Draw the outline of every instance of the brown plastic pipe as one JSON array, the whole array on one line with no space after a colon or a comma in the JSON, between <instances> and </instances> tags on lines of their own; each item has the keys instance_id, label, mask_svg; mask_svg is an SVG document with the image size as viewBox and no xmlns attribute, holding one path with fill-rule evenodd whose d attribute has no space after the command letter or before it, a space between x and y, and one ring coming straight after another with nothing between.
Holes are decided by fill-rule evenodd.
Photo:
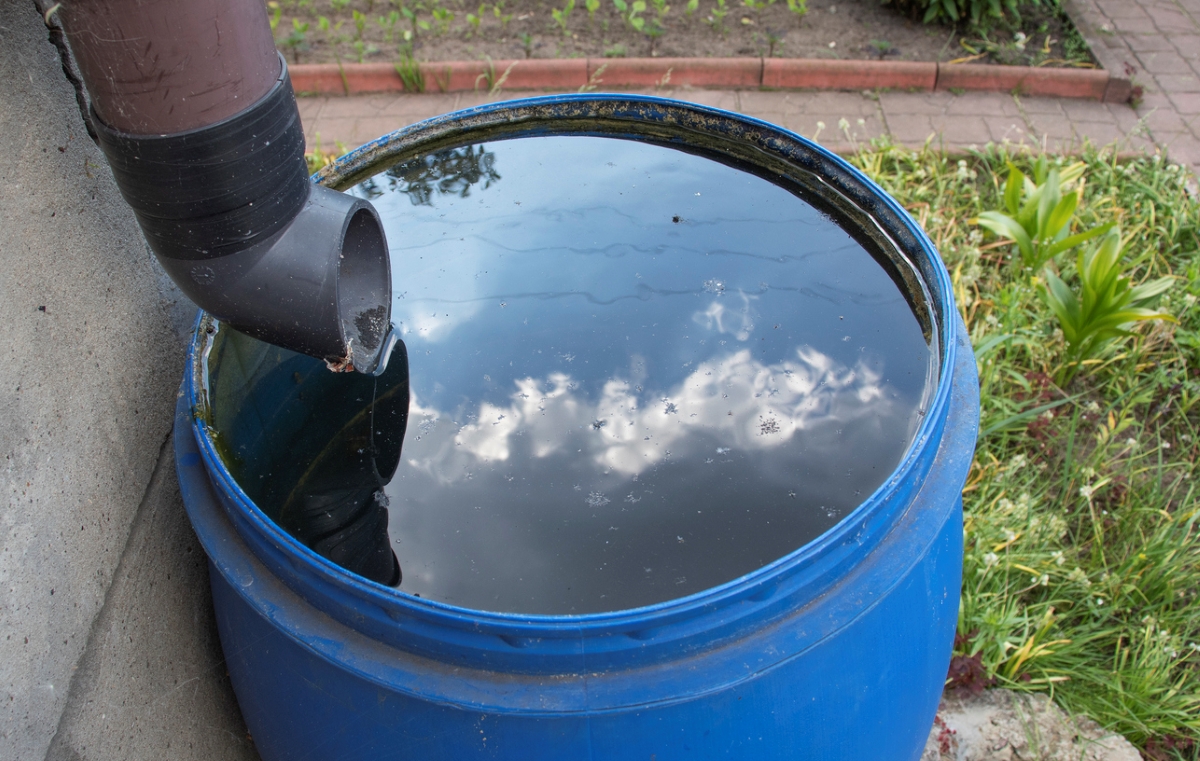
<instances>
[{"instance_id":1,"label":"brown plastic pipe","mask_svg":"<svg viewBox=\"0 0 1200 761\"><path fill-rule=\"evenodd\" d=\"M258 101L271 89L280 75L280 63L263 3L250 0L66 0L57 11L97 116L110 127L121 132L142 135L179 133L214 124L241 111Z\"/></svg>"}]
</instances>

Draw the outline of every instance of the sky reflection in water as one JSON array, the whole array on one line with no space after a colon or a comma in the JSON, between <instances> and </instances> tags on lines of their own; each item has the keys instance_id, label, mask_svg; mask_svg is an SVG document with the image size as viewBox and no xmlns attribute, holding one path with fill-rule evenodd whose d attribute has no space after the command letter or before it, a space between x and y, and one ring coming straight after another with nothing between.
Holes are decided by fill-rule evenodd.
<instances>
[{"instance_id":1,"label":"sky reflection in water","mask_svg":"<svg viewBox=\"0 0 1200 761\"><path fill-rule=\"evenodd\" d=\"M409 349L412 398L401 464L388 487L391 538L404 572L402 591L470 608L528 613L573 614L629 608L680 597L730 580L793 551L829 527L878 487L899 461L916 428L931 357L918 323L894 282L864 249L830 219L782 187L714 161L667 148L607 138L557 137L498 141L397 166L352 191L374 199L393 249L394 318Z\"/></svg>"}]
</instances>

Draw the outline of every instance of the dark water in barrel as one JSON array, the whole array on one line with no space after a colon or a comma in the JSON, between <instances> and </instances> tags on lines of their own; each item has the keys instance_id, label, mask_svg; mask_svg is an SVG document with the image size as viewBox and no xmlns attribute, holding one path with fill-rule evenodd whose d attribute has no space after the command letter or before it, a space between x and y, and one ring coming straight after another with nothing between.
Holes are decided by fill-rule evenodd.
<instances>
[{"instance_id":1,"label":"dark water in barrel","mask_svg":"<svg viewBox=\"0 0 1200 761\"><path fill-rule=\"evenodd\" d=\"M670 600L721 584L787 555L829 528L872 493L895 468L916 431L931 378L932 349L910 304L882 263L831 218L787 188L709 158L655 145L607 138L570 136L497 141L412 159L351 190L376 204L393 251L394 320L407 346L410 399L406 421L399 401L378 415L377 433L404 445L384 499L370 496L389 474L369 477L353 498L376 532L386 506L391 544L403 571L402 591L469 608L535 614L578 614L630 608ZM346 471L377 472L361 464L372 444L359 432L358 444L340 445L354 463ZM378 539L372 555L381 581L391 568ZM291 458L313 457L292 446Z\"/></svg>"}]
</instances>

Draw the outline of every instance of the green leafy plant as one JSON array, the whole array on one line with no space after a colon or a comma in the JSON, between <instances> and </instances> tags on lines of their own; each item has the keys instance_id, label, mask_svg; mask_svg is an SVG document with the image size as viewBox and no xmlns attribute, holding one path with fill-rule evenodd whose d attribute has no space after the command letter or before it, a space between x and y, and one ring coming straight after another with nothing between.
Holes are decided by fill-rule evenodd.
<instances>
[{"instance_id":1,"label":"green leafy plant","mask_svg":"<svg viewBox=\"0 0 1200 761\"><path fill-rule=\"evenodd\" d=\"M1078 290L1074 290L1055 274L1047 269L1041 291L1043 298L1056 316L1068 346L1067 360L1058 373L1061 385L1069 382L1085 362L1094 358L1113 340L1130 335L1129 327L1136 322L1152 320L1177 321L1169 314L1148 308L1148 304L1171 287L1174 278L1163 277L1138 286L1131 286L1121 267L1123 247L1119 229L1113 228L1094 249L1079 252L1075 271L1079 282Z\"/></svg>"},{"instance_id":2,"label":"green leafy plant","mask_svg":"<svg viewBox=\"0 0 1200 761\"><path fill-rule=\"evenodd\" d=\"M594 16L597 10L599 10L601 4L600 0L585 0L585 7L587 11L589 24L590 25L594 19Z\"/></svg>"},{"instance_id":3,"label":"green leafy plant","mask_svg":"<svg viewBox=\"0 0 1200 761\"><path fill-rule=\"evenodd\" d=\"M1063 186L1079 178L1083 172L1083 165L1077 163L1062 170L1048 167L1043 158L1034 168L1034 181L1029 178L1010 162L1003 198L1007 214L997 211L985 211L972 221L1002 237L1011 239L1017 244L1024 266L1037 270L1058 255L1090 239L1105 234L1116 222L1110 222L1074 235L1070 235L1070 228L1079 200L1078 194L1071 192L1063 194Z\"/></svg>"},{"instance_id":4,"label":"green leafy plant","mask_svg":"<svg viewBox=\"0 0 1200 761\"><path fill-rule=\"evenodd\" d=\"M330 0L330 6L334 12L340 12L345 10L349 6L350 0Z\"/></svg>"},{"instance_id":5,"label":"green leafy plant","mask_svg":"<svg viewBox=\"0 0 1200 761\"><path fill-rule=\"evenodd\" d=\"M411 53L407 53L402 56L400 61L395 64L395 69L403 84L405 91L418 93L426 91L426 81L419 63L412 57Z\"/></svg>"},{"instance_id":6,"label":"green leafy plant","mask_svg":"<svg viewBox=\"0 0 1200 761\"><path fill-rule=\"evenodd\" d=\"M698 8L699 4L699 0L687 0L685 8L685 16L690 19L694 14Z\"/></svg>"},{"instance_id":7,"label":"green leafy plant","mask_svg":"<svg viewBox=\"0 0 1200 761\"><path fill-rule=\"evenodd\" d=\"M604 50L604 56L607 58L624 58L627 54L627 48L622 44L618 43L609 47Z\"/></svg>"},{"instance_id":8,"label":"green leafy plant","mask_svg":"<svg viewBox=\"0 0 1200 761\"><path fill-rule=\"evenodd\" d=\"M568 28L569 17L575 8L575 0L568 0L562 9L552 9L551 14L552 18L561 30L564 36L569 36L570 32Z\"/></svg>"},{"instance_id":9,"label":"green leafy plant","mask_svg":"<svg viewBox=\"0 0 1200 761\"><path fill-rule=\"evenodd\" d=\"M640 33L645 26L645 19L640 16L645 12L647 6L645 0L632 0L632 3L625 0L613 0L614 5L623 20L628 27Z\"/></svg>"},{"instance_id":10,"label":"green leafy plant","mask_svg":"<svg viewBox=\"0 0 1200 761\"><path fill-rule=\"evenodd\" d=\"M801 18L808 13L807 0L787 0L787 6L789 11L796 16L797 20L803 19Z\"/></svg>"}]
</instances>

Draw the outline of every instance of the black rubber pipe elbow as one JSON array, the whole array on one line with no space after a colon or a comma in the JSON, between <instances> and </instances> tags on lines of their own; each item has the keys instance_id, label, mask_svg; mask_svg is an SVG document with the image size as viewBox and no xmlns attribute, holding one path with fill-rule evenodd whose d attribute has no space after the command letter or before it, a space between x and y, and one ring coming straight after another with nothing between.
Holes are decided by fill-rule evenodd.
<instances>
[{"instance_id":1,"label":"black rubber pipe elbow","mask_svg":"<svg viewBox=\"0 0 1200 761\"><path fill-rule=\"evenodd\" d=\"M199 306L237 330L276 345L325 360L332 370L380 371L395 340L391 333L391 277L388 247L379 217L370 202L311 183L304 157L304 137L285 61L280 58L281 75L266 95L241 112L209 126L169 135L133 135L111 129L93 112L98 137L124 198L132 207L152 250L173 280Z\"/></svg>"}]
</instances>

